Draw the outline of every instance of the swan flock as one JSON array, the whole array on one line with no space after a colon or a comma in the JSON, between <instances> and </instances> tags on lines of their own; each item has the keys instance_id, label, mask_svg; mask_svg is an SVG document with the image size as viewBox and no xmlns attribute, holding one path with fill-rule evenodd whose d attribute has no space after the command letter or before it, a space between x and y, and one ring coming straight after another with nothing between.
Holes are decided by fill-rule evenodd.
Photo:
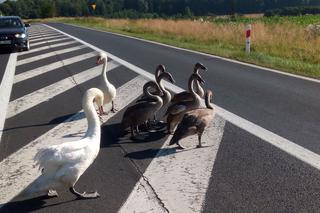
<instances>
[{"instance_id":1,"label":"swan flock","mask_svg":"<svg viewBox=\"0 0 320 213\"><path fill-rule=\"evenodd\" d=\"M156 127L161 126L165 129L167 134L172 135L169 145L177 145L176 149L185 149L180 145L179 141L184 138L191 135L198 135L198 147L202 147L201 136L206 128L214 118L215 112L213 105L211 103L213 94L211 90L203 91L204 80L199 73L200 70L205 71L206 67L200 63L196 63L188 81L188 90L174 95L164 86L163 81L167 80L171 83L175 83L173 76L167 71L164 65L157 65L155 73L155 81L149 81L142 86L143 96L124 111L121 123L122 130L124 133L128 127L133 140L137 139L141 133L142 128L147 132L155 131ZM39 196L58 197L58 190L67 189L78 199L92 199L100 197L98 191L86 192L79 192L75 189L75 185L81 176L94 161L98 155L100 149L101 131L101 117L109 113L105 110L106 106L111 104L111 112L116 112L114 100L116 96L116 87L107 79L107 70L108 58L106 54L102 52L96 57L96 65L102 65L101 74L97 88L88 89L84 94L82 98L82 106L87 122L87 129L85 135L82 139L51 146L39 150L34 158L36 164L41 172L39 178L23 191L20 196L25 199L32 197ZM205 98L206 107L201 107L201 99ZM155 118L163 118L158 120Z\"/></svg>"}]
</instances>

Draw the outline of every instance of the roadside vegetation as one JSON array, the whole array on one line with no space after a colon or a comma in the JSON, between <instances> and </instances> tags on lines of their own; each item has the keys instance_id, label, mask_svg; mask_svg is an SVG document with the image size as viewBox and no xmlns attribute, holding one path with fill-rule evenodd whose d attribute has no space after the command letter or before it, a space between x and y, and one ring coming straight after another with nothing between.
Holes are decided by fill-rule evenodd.
<instances>
[{"instance_id":1,"label":"roadside vegetation","mask_svg":"<svg viewBox=\"0 0 320 213\"><path fill-rule=\"evenodd\" d=\"M217 1L207 0L96 0L17 0L15 1L6 1L0 5L0 11L6 15L18 15L25 19L32 19L32 21L59 21L132 36L155 41L175 46L199 51L260 65L310 77L320 78L320 11L319 0L221 0ZM252 52L249 56L245 54L245 38L244 28L247 23L252 23ZM255 15L236 15L246 13ZM52 18L54 17L69 17L67 18Z\"/></svg>"},{"instance_id":2,"label":"roadside vegetation","mask_svg":"<svg viewBox=\"0 0 320 213\"><path fill-rule=\"evenodd\" d=\"M114 32L160 42L171 45L226 57L234 59L281 70L292 73L315 78L320 79L320 29L317 28L317 24L320 24L320 15L310 15L290 17L262 17L258 15L249 17L243 16L237 17L233 16L211 17L205 17L191 20L167 19L108 19L93 17L65 18L55 18L43 20L32 20L37 21L61 22L79 25L96 29ZM246 55L244 50L245 46L245 38L244 29L246 23L252 23L252 54Z\"/></svg>"}]
</instances>

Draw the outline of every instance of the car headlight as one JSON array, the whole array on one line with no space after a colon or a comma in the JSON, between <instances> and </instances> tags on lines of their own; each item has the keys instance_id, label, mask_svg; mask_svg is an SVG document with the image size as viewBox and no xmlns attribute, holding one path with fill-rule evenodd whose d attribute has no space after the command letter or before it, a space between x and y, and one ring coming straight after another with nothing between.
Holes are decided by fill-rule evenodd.
<instances>
[{"instance_id":1,"label":"car headlight","mask_svg":"<svg viewBox=\"0 0 320 213\"><path fill-rule=\"evenodd\" d=\"M26 36L26 34L24 33L20 33L22 34L18 33L14 35L16 36L14 37L19 38L25 38Z\"/></svg>"}]
</instances>

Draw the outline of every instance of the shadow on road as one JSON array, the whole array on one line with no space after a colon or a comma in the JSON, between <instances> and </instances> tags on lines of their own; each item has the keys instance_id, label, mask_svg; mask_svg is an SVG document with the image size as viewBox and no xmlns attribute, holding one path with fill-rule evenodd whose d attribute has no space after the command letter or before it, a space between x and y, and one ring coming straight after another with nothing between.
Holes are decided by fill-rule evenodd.
<instances>
[{"instance_id":1,"label":"shadow on road","mask_svg":"<svg viewBox=\"0 0 320 213\"><path fill-rule=\"evenodd\" d=\"M34 211L49 207L63 204L72 202L77 200L72 200L64 201L57 203L49 205L46 205L46 200L50 199L52 199L47 196L42 196L38 197L21 201L13 201L4 205L0 210L0 213L25 213Z\"/></svg>"},{"instance_id":2,"label":"shadow on road","mask_svg":"<svg viewBox=\"0 0 320 213\"><path fill-rule=\"evenodd\" d=\"M77 114L78 113L73 113L65 115L64 115L53 119L47 123L38 124L30 125L25 125L8 128L6 128L2 131L4 132L12 130L25 128L41 126L52 125L57 125L64 122L70 118ZM72 121L79 120L83 118L84 118L84 113L79 113L82 115L77 116L72 119Z\"/></svg>"}]
</instances>

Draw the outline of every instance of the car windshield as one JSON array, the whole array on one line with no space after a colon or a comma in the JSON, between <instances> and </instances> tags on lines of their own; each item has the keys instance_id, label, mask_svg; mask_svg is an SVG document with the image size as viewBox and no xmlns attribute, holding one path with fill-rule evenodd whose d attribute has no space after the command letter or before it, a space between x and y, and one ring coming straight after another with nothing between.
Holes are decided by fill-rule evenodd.
<instances>
[{"instance_id":1,"label":"car windshield","mask_svg":"<svg viewBox=\"0 0 320 213\"><path fill-rule=\"evenodd\" d=\"M20 20L16 18L0 18L0 28L17 28L22 27L22 24Z\"/></svg>"}]
</instances>

